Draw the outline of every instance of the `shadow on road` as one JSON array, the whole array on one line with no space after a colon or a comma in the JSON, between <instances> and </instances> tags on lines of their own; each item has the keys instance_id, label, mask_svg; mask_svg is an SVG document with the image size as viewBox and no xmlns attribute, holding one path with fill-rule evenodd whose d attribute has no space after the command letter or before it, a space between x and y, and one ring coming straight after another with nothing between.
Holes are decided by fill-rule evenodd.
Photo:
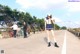
<instances>
[{"instance_id":1,"label":"shadow on road","mask_svg":"<svg viewBox=\"0 0 80 54\"><path fill-rule=\"evenodd\" d=\"M47 37L44 37L44 41L48 44L47 39Z\"/></svg>"}]
</instances>

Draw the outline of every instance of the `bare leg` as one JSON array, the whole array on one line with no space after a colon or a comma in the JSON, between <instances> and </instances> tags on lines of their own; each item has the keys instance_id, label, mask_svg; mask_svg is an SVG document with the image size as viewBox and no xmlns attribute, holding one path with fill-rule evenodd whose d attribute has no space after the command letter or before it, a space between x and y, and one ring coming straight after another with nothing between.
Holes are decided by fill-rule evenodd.
<instances>
[{"instance_id":1,"label":"bare leg","mask_svg":"<svg viewBox=\"0 0 80 54\"><path fill-rule=\"evenodd\" d=\"M57 44L54 34L54 32L55 31L51 30L53 38L54 38L55 46L55 47L59 47Z\"/></svg>"},{"instance_id":2,"label":"bare leg","mask_svg":"<svg viewBox=\"0 0 80 54\"><path fill-rule=\"evenodd\" d=\"M50 30L46 30L47 34L47 38L48 42L50 42L49 31Z\"/></svg>"},{"instance_id":3,"label":"bare leg","mask_svg":"<svg viewBox=\"0 0 80 54\"><path fill-rule=\"evenodd\" d=\"M51 46L49 34L49 30L46 30L47 32L48 37L47 35L48 42L48 47L50 47Z\"/></svg>"},{"instance_id":4,"label":"bare leg","mask_svg":"<svg viewBox=\"0 0 80 54\"><path fill-rule=\"evenodd\" d=\"M55 31L51 30L52 35L54 40L54 42L56 42L55 35L54 36L54 32Z\"/></svg>"}]
</instances>

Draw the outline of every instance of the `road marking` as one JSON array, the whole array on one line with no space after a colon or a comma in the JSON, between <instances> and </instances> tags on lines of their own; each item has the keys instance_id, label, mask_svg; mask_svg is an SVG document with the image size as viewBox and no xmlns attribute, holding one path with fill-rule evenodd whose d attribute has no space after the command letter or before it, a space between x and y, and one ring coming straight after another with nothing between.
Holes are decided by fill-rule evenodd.
<instances>
[{"instance_id":1,"label":"road marking","mask_svg":"<svg viewBox=\"0 0 80 54\"><path fill-rule=\"evenodd\" d=\"M62 50L61 54L66 54L66 32L65 30L64 39Z\"/></svg>"}]
</instances>

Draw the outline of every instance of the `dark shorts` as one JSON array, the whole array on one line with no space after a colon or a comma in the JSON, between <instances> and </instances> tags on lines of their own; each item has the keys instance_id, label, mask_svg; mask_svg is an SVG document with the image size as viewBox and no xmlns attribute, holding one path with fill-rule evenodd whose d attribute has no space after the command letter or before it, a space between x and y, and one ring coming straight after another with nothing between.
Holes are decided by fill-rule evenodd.
<instances>
[{"instance_id":1,"label":"dark shorts","mask_svg":"<svg viewBox=\"0 0 80 54\"><path fill-rule=\"evenodd\" d=\"M46 24L46 29L48 30L52 30L53 29L53 25L51 24Z\"/></svg>"}]
</instances>

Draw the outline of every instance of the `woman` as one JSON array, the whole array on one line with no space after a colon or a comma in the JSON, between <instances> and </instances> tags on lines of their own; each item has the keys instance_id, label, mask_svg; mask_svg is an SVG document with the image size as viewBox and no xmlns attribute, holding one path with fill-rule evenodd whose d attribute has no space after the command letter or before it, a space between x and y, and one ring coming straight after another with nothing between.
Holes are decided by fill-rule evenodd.
<instances>
[{"instance_id":1,"label":"woman","mask_svg":"<svg viewBox=\"0 0 80 54\"><path fill-rule=\"evenodd\" d=\"M48 47L52 46L51 45L50 40L49 32L51 32L54 39L54 40L55 44L54 42L55 47L59 47L57 44L56 39L55 41L54 30L53 32L54 25L53 25L55 21L55 20L52 19L52 15L47 15L46 19L45 20L45 29L47 33L48 37L47 35L48 43Z\"/></svg>"}]
</instances>

